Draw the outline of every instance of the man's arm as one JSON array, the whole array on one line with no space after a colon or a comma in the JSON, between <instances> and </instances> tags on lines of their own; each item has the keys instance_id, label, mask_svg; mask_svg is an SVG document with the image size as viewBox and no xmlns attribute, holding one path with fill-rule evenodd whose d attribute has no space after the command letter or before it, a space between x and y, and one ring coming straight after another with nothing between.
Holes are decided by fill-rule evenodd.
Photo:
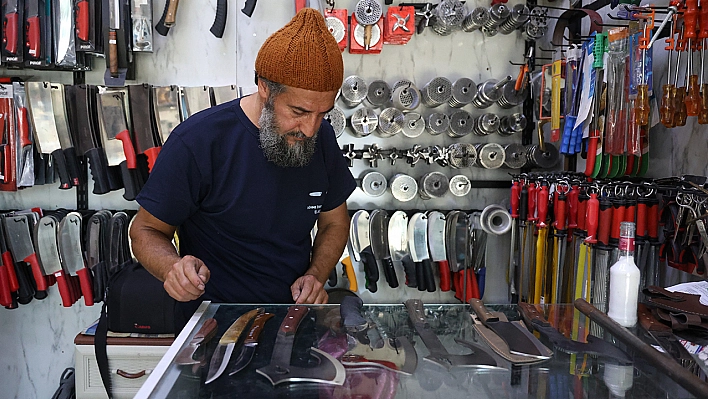
<instances>
[{"instance_id":1,"label":"man's arm","mask_svg":"<svg viewBox=\"0 0 708 399\"><path fill-rule=\"evenodd\" d=\"M340 258L348 238L349 226L349 217L346 202L330 211L320 213L318 220L318 230L313 245L311 262L309 268L302 277L298 278L291 287L293 298L298 304L326 303L328 298L324 286L331 272Z\"/></svg>"},{"instance_id":2,"label":"man's arm","mask_svg":"<svg viewBox=\"0 0 708 399\"><path fill-rule=\"evenodd\" d=\"M170 296L179 301L187 301L196 299L204 293L204 286L209 279L210 274L208 269L201 260L191 256L180 257L172 243L173 238L176 227L167 224L152 215L141 207L133 220L130 230L132 249L136 257L148 271L163 282L166 290Z\"/></svg>"}]
</instances>

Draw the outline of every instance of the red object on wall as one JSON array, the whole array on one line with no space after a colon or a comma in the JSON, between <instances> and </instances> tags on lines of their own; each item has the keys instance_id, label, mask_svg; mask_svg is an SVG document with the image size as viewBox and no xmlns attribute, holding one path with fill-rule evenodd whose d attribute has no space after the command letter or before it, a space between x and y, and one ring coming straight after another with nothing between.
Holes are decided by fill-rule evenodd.
<instances>
[{"instance_id":1,"label":"red object on wall","mask_svg":"<svg viewBox=\"0 0 708 399\"><path fill-rule=\"evenodd\" d=\"M401 6L397 7L389 7L385 19L384 40L384 44L404 45L408 43L415 31L415 8L412 6Z\"/></svg>"},{"instance_id":2,"label":"red object on wall","mask_svg":"<svg viewBox=\"0 0 708 399\"><path fill-rule=\"evenodd\" d=\"M364 36L365 26L359 24L354 14L351 14L351 27L349 33L349 52L352 54L377 54L381 52L383 45L384 18L380 18L378 22L372 26L372 35L370 45L368 50L365 49L364 44Z\"/></svg>"},{"instance_id":3,"label":"red object on wall","mask_svg":"<svg viewBox=\"0 0 708 399\"><path fill-rule=\"evenodd\" d=\"M346 9L327 9L323 12L329 29L337 41L341 52L344 51L347 46L348 25L347 18L348 13Z\"/></svg>"}]
</instances>

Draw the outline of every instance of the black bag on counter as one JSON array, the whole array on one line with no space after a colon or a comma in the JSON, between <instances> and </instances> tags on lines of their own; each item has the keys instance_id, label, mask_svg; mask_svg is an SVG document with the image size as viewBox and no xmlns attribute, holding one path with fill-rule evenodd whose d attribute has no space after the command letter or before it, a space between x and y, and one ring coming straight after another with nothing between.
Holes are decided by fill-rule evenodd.
<instances>
[{"instance_id":1,"label":"black bag on counter","mask_svg":"<svg viewBox=\"0 0 708 399\"><path fill-rule=\"evenodd\" d=\"M110 279L105 291L104 303L94 339L94 347L96 358L103 383L109 398L112 397L111 388L111 382L106 349L108 331L123 333L162 334L175 334L174 321L174 312L176 301L168 295L160 281L149 273L140 263L133 259L118 266Z\"/></svg>"}]
</instances>

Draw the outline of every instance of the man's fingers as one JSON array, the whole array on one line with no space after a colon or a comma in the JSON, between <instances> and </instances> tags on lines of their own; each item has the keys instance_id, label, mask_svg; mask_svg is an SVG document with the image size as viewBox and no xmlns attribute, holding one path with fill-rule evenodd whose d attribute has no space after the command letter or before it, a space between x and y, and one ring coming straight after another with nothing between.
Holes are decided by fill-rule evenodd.
<instances>
[{"instance_id":1,"label":"man's fingers","mask_svg":"<svg viewBox=\"0 0 708 399\"><path fill-rule=\"evenodd\" d=\"M197 272L202 282L205 284L209 281L210 277L210 270L202 263Z\"/></svg>"},{"instance_id":2,"label":"man's fingers","mask_svg":"<svg viewBox=\"0 0 708 399\"><path fill-rule=\"evenodd\" d=\"M198 272L202 271L204 273L201 268L206 269L206 266L199 260L195 258L191 257L185 257L179 262L185 262L185 263L182 269L186 277L190 283L200 291L204 291L205 282ZM191 292L194 292L190 289L187 289Z\"/></svg>"}]
</instances>

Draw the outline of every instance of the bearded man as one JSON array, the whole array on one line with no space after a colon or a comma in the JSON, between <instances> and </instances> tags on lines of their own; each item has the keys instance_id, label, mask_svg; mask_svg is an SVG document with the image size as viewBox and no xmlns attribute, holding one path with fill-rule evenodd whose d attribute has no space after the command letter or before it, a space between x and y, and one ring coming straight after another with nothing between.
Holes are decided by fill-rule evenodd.
<instances>
[{"instance_id":1,"label":"bearded man","mask_svg":"<svg viewBox=\"0 0 708 399\"><path fill-rule=\"evenodd\" d=\"M258 93L199 112L176 127L163 147L149 178L137 198L140 207L130 230L133 252L146 269L162 281L167 292L178 301L176 324L178 328L186 322L202 300L233 303L326 303L328 298L323 285L340 257L348 236L349 221L346 200L355 188L355 182L339 149L333 129L323 118L332 108L343 77L343 64L340 51L321 14L314 9L304 8L286 25L267 39L259 51L255 66ZM176 230L179 238L179 254L171 242ZM313 244L310 233L316 221L319 228Z\"/></svg>"}]
</instances>

